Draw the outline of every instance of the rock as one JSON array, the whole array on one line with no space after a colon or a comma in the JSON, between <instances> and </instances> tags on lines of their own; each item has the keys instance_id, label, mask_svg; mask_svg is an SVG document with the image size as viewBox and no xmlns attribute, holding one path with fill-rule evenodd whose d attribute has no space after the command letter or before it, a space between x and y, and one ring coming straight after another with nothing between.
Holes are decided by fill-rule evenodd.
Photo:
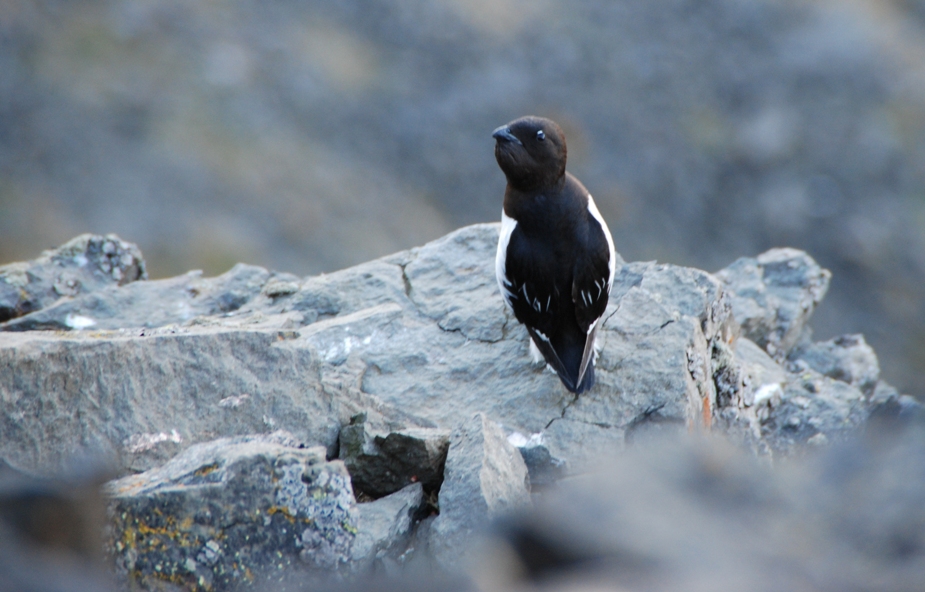
<instances>
[{"instance_id":1,"label":"rock","mask_svg":"<svg viewBox=\"0 0 925 592\"><path fill-rule=\"evenodd\" d=\"M871 396L879 380L880 370L876 354L866 342L863 335L846 335L823 342L807 343L798 347L790 356L790 360L796 364L796 372L808 367L828 377L848 383L860 390L867 396Z\"/></svg>"},{"instance_id":2,"label":"rock","mask_svg":"<svg viewBox=\"0 0 925 592\"><path fill-rule=\"evenodd\" d=\"M515 447L508 442L501 428L482 414L477 414L455 431L451 437L444 478L439 497L440 515L432 522L429 539L429 549L440 566L450 571L457 571L463 568L481 531L486 528L491 520L513 511L519 510L530 504L528 473L523 460Z\"/></svg>"},{"instance_id":3,"label":"rock","mask_svg":"<svg viewBox=\"0 0 925 592\"><path fill-rule=\"evenodd\" d=\"M34 471L52 472L81 450L105 454L124 472L150 469L191 444L222 437L287 429L306 442L337 452L338 430L360 413L368 415L372 438L407 428L455 429L479 411L499 420L509 432L539 435L557 470L578 471L602 451L619 448L652 432L710 428L718 418L726 431L735 428L756 450L761 448L757 411L749 408L757 387L748 385L732 344L738 331L735 302L753 306L754 315L741 317L747 325L764 327L768 335L795 335L812 307L821 295L829 274L796 250L771 251L750 263L739 261L716 277L698 270L654 263L629 263L619 268L599 338L603 348L596 365L598 386L577 399L562 390L551 373L530 363L526 331L504 309L492 271L498 224L465 227L429 244L334 273L302 279L241 264L218 278L202 279L195 275L102 288L13 321L17 328L66 327L69 315L94 319L96 330L0 332L0 428L13 437L0 440L0 458ZM362 485L374 495L384 495L407 485L420 470L418 466L387 486Z\"/></svg>"},{"instance_id":4,"label":"rock","mask_svg":"<svg viewBox=\"0 0 925 592\"><path fill-rule=\"evenodd\" d=\"M364 415L340 430L340 456L349 470L355 490L377 498L391 494L414 483L420 483L427 491L436 491L442 482L444 465L449 444L449 431L435 428L409 428L382 433L369 432Z\"/></svg>"},{"instance_id":5,"label":"rock","mask_svg":"<svg viewBox=\"0 0 925 592\"><path fill-rule=\"evenodd\" d=\"M229 547L211 534L227 527L222 512L241 512L240 533L253 526L255 511L280 528L297 524L297 513L266 510L280 467L310 467L349 480L363 499L380 498L358 510L368 513L368 532L353 522L329 536L302 528L281 552L291 568L255 575L277 580L305 569L344 573L394 569L430 549L439 568L459 573L488 521L528 504L532 484L547 490L595 467L602 457L690 433L716 432L763 456L799 455L810 446L842 442L871 416L916 420L922 410L878 379L877 358L859 335L813 344L805 324L824 293L829 274L801 252L781 248L734 264L716 276L699 270L651 262L628 263L619 267L599 337L602 348L596 364L597 386L579 397L567 393L553 373L530 362L526 331L504 308L492 273L499 225L485 224L463 228L429 244L334 273L302 279L241 264L220 277L204 279L194 274L163 280L99 286L3 324L0 337L0 460L35 473L55 475L76 455L98 455L110 460L118 475L149 471L118 482L136 488L112 495L132 511L112 514L120 532L135 532L131 540L116 539L125 575L136 560L146 586L160 585L157 574L196 586L229 586L249 572L222 563L235 552L252 553L248 545ZM155 540L178 538L181 526L195 533L196 553L174 550L138 559L138 533ZM127 517L153 510L179 512L173 522L126 522ZM440 515L415 523L423 491L432 505L436 492ZM243 492L237 506L220 505L222 487ZM283 542L273 529L253 539L268 549ZM210 515L191 512L197 495L205 496ZM354 547L339 537L359 527ZM311 566L298 557L311 548ZM283 428L292 436L264 436ZM324 462L338 453L344 464Z\"/></svg>"},{"instance_id":6,"label":"rock","mask_svg":"<svg viewBox=\"0 0 925 592\"><path fill-rule=\"evenodd\" d=\"M813 311L826 294L832 273L821 267L805 253L794 249L771 249L755 258L741 258L726 268L716 273L727 289L736 319L741 326L744 335L756 343L777 359L782 359L799 340Z\"/></svg>"},{"instance_id":7,"label":"rock","mask_svg":"<svg viewBox=\"0 0 925 592\"><path fill-rule=\"evenodd\" d=\"M785 369L780 365L755 343L743 337L736 340L735 351L737 357L746 370L748 382L752 387L753 395L775 385L782 386L788 381L788 375ZM756 395L758 400L765 399L763 395Z\"/></svg>"},{"instance_id":8,"label":"rock","mask_svg":"<svg viewBox=\"0 0 925 592\"><path fill-rule=\"evenodd\" d=\"M843 439L866 420L867 412L865 396L860 390L844 382L832 379L813 370L806 370L797 375L790 375L777 403L772 403L771 411L762 423L762 434L766 442L776 451L786 453L797 451L807 444L815 445L827 443L834 439Z\"/></svg>"},{"instance_id":9,"label":"rock","mask_svg":"<svg viewBox=\"0 0 925 592\"><path fill-rule=\"evenodd\" d=\"M336 570L344 567L351 559L352 546L357 533L359 518L348 474L341 461L326 462L323 447L299 448L291 434L279 432L269 435L221 439L192 446L161 467L111 482L104 489L110 500L111 525L108 546L115 559L117 576L130 588L162 589L169 584L189 590L237 590L244 586L288 579L293 571Z\"/></svg>"},{"instance_id":10,"label":"rock","mask_svg":"<svg viewBox=\"0 0 925 592\"><path fill-rule=\"evenodd\" d=\"M728 435L731 439L759 454L768 454L772 451L762 437L761 425L778 406L789 376L785 370L761 348L747 338L738 337L731 348L723 342L714 342L713 359L714 378L718 394L715 416L717 428Z\"/></svg>"},{"instance_id":11,"label":"rock","mask_svg":"<svg viewBox=\"0 0 925 592\"><path fill-rule=\"evenodd\" d=\"M571 468L576 471L605 451L619 449L625 442L651 431L710 428L717 393L711 365L713 344L730 339L737 329L719 280L702 271L652 263L629 263L616 275L613 291L619 298L611 300L599 338L603 345L596 367L598 387L566 403L559 417L554 417L542 431L551 455L568 461Z\"/></svg>"},{"instance_id":12,"label":"rock","mask_svg":"<svg viewBox=\"0 0 925 592\"><path fill-rule=\"evenodd\" d=\"M374 569L376 564L400 556L407 547L414 523L414 519L425 503L423 486L419 483L415 483L387 496L371 502L357 505L359 514L357 532L352 549L353 569L360 571Z\"/></svg>"},{"instance_id":13,"label":"rock","mask_svg":"<svg viewBox=\"0 0 925 592\"><path fill-rule=\"evenodd\" d=\"M113 592L115 587L102 551L102 533L106 509L99 488L107 476L100 466L88 462L52 479L39 478L16 470L0 461L0 590L7 592Z\"/></svg>"},{"instance_id":14,"label":"rock","mask_svg":"<svg viewBox=\"0 0 925 592\"><path fill-rule=\"evenodd\" d=\"M898 439L877 433L817 450L815 454L775 466L721 440L690 438L630 449L601 463L592 473L568 479L535 500L534 507L501 523L492 542L491 561L484 561L474 570L483 589L628 590L800 590L810 576L824 590L914 591L925 578L925 433L921 425L905 429Z\"/></svg>"},{"instance_id":15,"label":"rock","mask_svg":"<svg viewBox=\"0 0 925 592\"><path fill-rule=\"evenodd\" d=\"M303 441L327 447L333 455L341 419L318 379L319 366L308 349L297 346L292 332L251 330L217 326L128 331L51 333L45 332L0 333L0 443L0 456L16 467L46 474L55 473L76 454L96 454L112 460L121 472L146 470L162 463L188 445L222 436L241 435L287 429Z\"/></svg>"},{"instance_id":16,"label":"rock","mask_svg":"<svg viewBox=\"0 0 925 592\"><path fill-rule=\"evenodd\" d=\"M137 245L123 241L116 234L103 236L84 234L73 239L58 248L46 251L37 259L28 263L14 263L0 267L0 324L5 322L42 309L65 297L72 297L96 291L105 286L121 286L147 278L144 261ZM64 318L64 329L84 328L84 321L77 317L71 319L69 325Z\"/></svg>"},{"instance_id":17,"label":"rock","mask_svg":"<svg viewBox=\"0 0 925 592\"><path fill-rule=\"evenodd\" d=\"M508 441L518 449L527 467L532 491L542 487L551 485L568 474L568 464L566 460L553 456L544 442L542 433L532 434L529 438L518 432L514 432L508 436Z\"/></svg>"},{"instance_id":18,"label":"rock","mask_svg":"<svg viewBox=\"0 0 925 592\"><path fill-rule=\"evenodd\" d=\"M220 317L233 313L259 294L269 285L272 292L287 275L274 274L260 267L238 264L223 275L213 278L202 278L198 271L169 279L135 283L124 287L116 285L70 299L63 299L48 307L0 325L0 330L10 331L87 329L110 330L133 328L152 328L185 323L194 319L212 316ZM74 325L76 318L79 326Z\"/></svg>"}]
</instances>

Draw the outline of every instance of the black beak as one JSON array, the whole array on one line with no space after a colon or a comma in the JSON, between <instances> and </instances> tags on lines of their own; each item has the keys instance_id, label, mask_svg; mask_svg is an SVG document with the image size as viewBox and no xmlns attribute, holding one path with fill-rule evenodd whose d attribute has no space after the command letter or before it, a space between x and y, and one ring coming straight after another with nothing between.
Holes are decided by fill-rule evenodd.
<instances>
[{"instance_id":1,"label":"black beak","mask_svg":"<svg viewBox=\"0 0 925 592\"><path fill-rule=\"evenodd\" d=\"M522 142L515 136L512 133L510 129L507 125L504 125L499 127L493 131L492 135L495 139L499 141L503 141L515 143L522 146Z\"/></svg>"}]
</instances>

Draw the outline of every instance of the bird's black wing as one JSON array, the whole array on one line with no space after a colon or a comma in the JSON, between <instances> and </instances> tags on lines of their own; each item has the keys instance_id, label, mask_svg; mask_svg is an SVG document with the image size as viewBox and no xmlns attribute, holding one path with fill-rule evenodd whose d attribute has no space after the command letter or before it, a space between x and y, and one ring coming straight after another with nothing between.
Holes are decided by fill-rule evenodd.
<instances>
[{"instance_id":1,"label":"bird's black wing","mask_svg":"<svg viewBox=\"0 0 925 592\"><path fill-rule=\"evenodd\" d=\"M503 282L507 292L506 297L518 320L529 327L548 335L555 328L555 314L558 309L558 301L567 290L557 285L553 278L555 274L551 267L554 263L534 241L530 241L519 227L513 230L507 248Z\"/></svg>"},{"instance_id":2,"label":"bird's black wing","mask_svg":"<svg viewBox=\"0 0 925 592\"><path fill-rule=\"evenodd\" d=\"M561 318L559 314L562 298L570 298L568 282L557 279L556 261L553 253L545 250L544 246L536 241L531 241L518 227L513 230L508 243L505 258L503 284L507 292L505 296L518 321L525 325L532 339L548 364L556 371L567 387L573 390L577 387L573 377L574 371L570 372L552 343L550 338L560 332Z\"/></svg>"},{"instance_id":3,"label":"bird's black wing","mask_svg":"<svg viewBox=\"0 0 925 592\"><path fill-rule=\"evenodd\" d=\"M613 253L608 235L609 231L589 212L588 230L585 255L576 259L571 290L571 297L574 304L575 319L586 336L577 385L581 383L593 356L593 350L596 333L599 327L599 322L607 307L612 279L611 274Z\"/></svg>"}]
</instances>

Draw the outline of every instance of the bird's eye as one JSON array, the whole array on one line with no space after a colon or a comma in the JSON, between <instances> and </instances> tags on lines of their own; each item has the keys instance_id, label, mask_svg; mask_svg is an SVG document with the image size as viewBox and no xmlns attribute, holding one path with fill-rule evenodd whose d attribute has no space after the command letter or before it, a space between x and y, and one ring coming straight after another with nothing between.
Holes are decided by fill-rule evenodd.
<instances>
[{"instance_id":1,"label":"bird's eye","mask_svg":"<svg viewBox=\"0 0 925 592\"><path fill-rule=\"evenodd\" d=\"M541 141L545 141L546 136L543 130L539 130L536 135L537 140Z\"/></svg>"}]
</instances>

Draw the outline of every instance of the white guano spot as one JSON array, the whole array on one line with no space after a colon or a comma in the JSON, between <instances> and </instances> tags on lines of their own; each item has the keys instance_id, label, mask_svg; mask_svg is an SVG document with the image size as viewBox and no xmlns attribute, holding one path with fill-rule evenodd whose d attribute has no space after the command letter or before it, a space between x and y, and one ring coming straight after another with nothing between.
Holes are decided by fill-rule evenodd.
<instances>
[{"instance_id":1,"label":"white guano spot","mask_svg":"<svg viewBox=\"0 0 925 592\"><path fill-rule=\"evenodd\" d=\"M96 321L89 317L72 313L66 316L65 323L69 328L79 330L87 328L96 325Z\"/></svg>"},{"instance_id":2,"label":"white guano spot","mask_svg":"<svg viewBox=\"0 0 925 592\"><path fill-rule=\"evenodd\" d=\"M126 440L125 447L129 453L135 454L153 449L160 443L165 442L182 443L182 438L174 428L169 434L163 433L153 433L137 434L132 436Z\"/></svg>"},{"instance_id":3,"label":"white guano spot","mask_svg":"<svg viewBox=\"0 0 925 592\"><path fill-rule=\"evenodd\" d=\"M754 398L754 404L758 405L764 402L772 399L775 395L780 396L783 394L780 383L769 383L761 386L756 392Z\"/></svg>"}]
</instances>

